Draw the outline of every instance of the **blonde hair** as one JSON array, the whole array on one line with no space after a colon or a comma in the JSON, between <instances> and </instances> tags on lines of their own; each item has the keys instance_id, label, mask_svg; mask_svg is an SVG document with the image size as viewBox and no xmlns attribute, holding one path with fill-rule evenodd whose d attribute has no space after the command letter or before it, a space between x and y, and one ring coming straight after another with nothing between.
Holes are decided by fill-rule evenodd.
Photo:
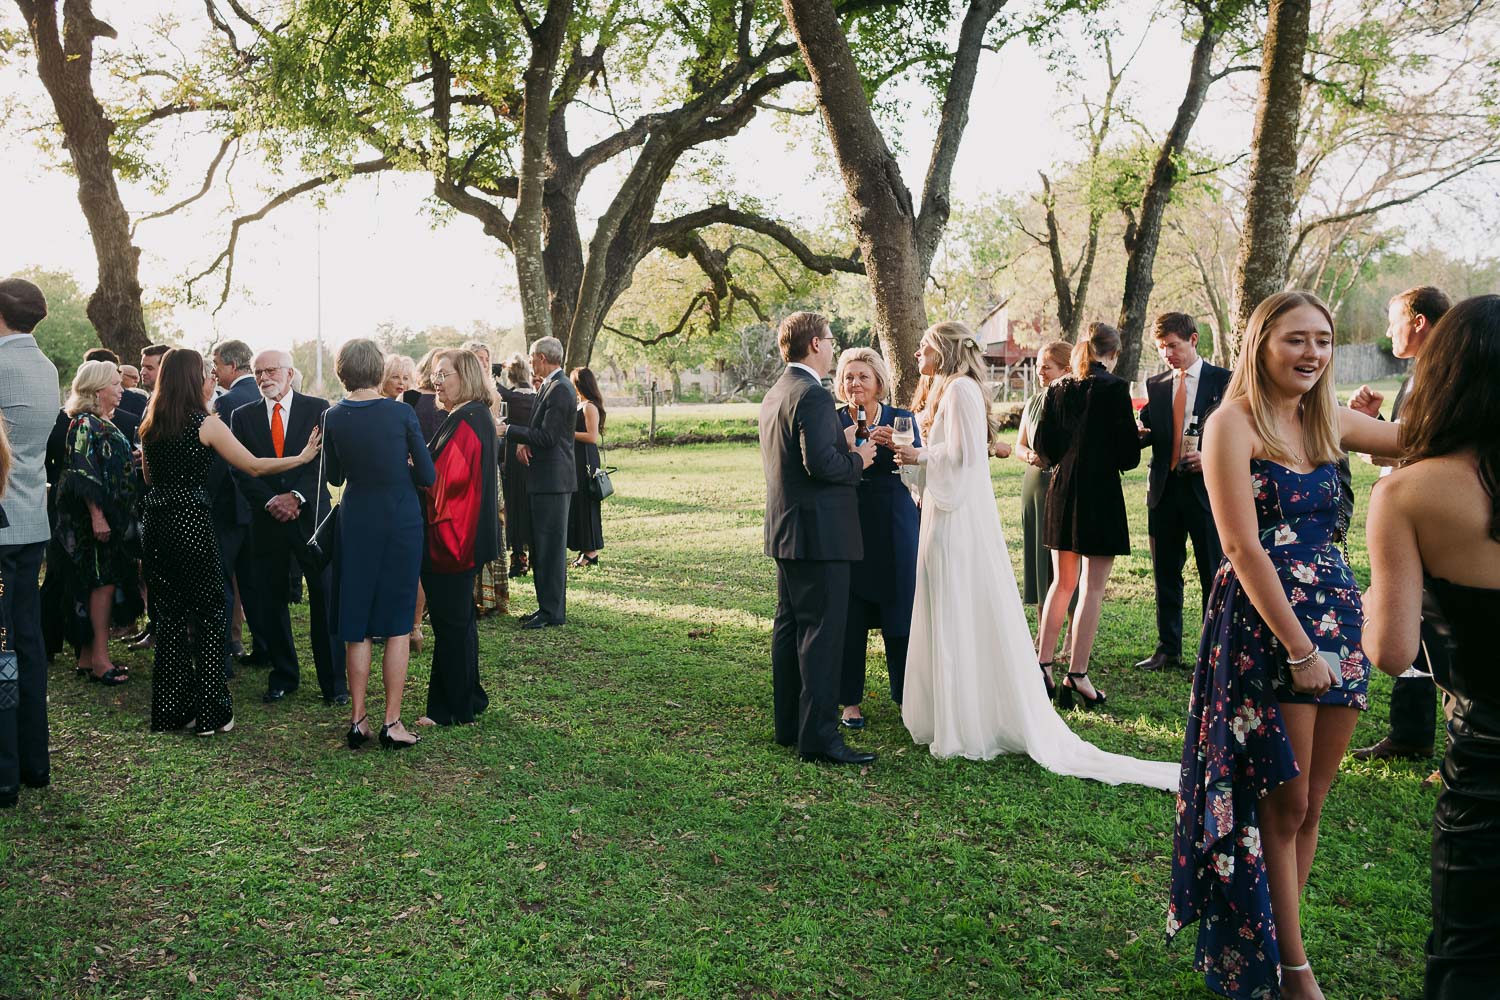
<instances>
[{"instance_id":1,"label":"blonde hair","mask_svg":"<svg viewBox=\"0 0 1500 1000\"><path fill-rule=\"evenodd\" d=\"M1328 323L1330 335L1334 328L1333 319L1326 305L1312 291L1288 290L1271 295L1260 303L1251 314L1244 335L1238 361L1223 399L1224 404L1243 398L1246 402L1254 429L1262 442L1267 457L1278 462L1297 464L1301 458L1314 465L1335 461L1344 456L1339 427L1332 358L1318 380L1301 398L1299 404L1302 426L1304 456L1298 456L1278 432L1269 391L1269 377L1265 371L1264 347L1277 320L1299 306L1310 306L1318 310Z\"/></svg>"},{"instance_id":2,"label":"blonde hair","mask_svg":"<svg viewBox=\"0 0 1500 1000\"><path fill-rule=\"evenodd\" d=\"M1038 364L1043 360L1051 361L1054 365L1067 371L1071 368L1071 353L1074 346L1062 340L1056 340L1043 345L1037 352Z\"/></svg>"},{"instance_id":3,"label":"blonde hair","mask_svg":"<svg viewBox=\"0 0 1500 1000\"><path fill-rule=\"evenodd\" d=\"M871 368L879 384L875 397L878 402L890 400L891 380L889 369L881 355L870 347L853 347L842 352L837 363L834 381L834 394L841 403L846 402L842 394L843 379L847 366L851 363L863 363Z\"/></svg>"},{"instance_id":4,"label":"blonde hair","mask_svg":"<svg viewBox=\"0 0 1500 1000\"><path fill-rule=\"evenodd\" d=\"M992 443L998 428L989 406L989 391L986 384L987 368L979 342L970 328L960 321L944 321L933 325L924 332L921 340L930 342L938 349L940 356L938 372L930 378L924 378L919 384L911 409L917 414L925 437L929 432L942 398L948 388L957 378L970 377L976 382L986 403L986 439Z\"/></svg>"},{"instance_id":5,"label":"blonde hair","mask_svg":"<svg viewBox=\"0 0 1500 1000\"><path fill-rule=\"evenodd\" d=\"M474 353L463 349L450 349L438 352L433 364L434 369L439 360L447 360L452 364L461 388L458 401L452 406L455 410L465 402L477 400L487 408L494 408L495 401L493 382Z\"/></svg>"},{"instance_id":6,"label":"blonde hair","mask_svg":"<svg viewBox=\"0 0 1500 1000\"><path fill-rule=\"evenodd\" d=\"M1117 356L1121 349L1122 341L1121 336L1115 328L1105 323L1097 321L1089 325L1089 336L1074 345L1071 352L1071 364L1074 375L1080 379L1089 377L1091 365L1096 362L1103 363L1105 359Z\"/></svg>"},{"instance_id":7,"label":"blonde hair","mask_svg":"<svg viewBox=\"0 0 1500 1000\"><path fill-rule=\"evenodd\" d=\"M391 378L401 373L407 373L415 383L416 375L416 362L407 355L393 353L385 356L379 388L383 392L386 384Z\"/></svg>"},{"instance_id":8,"label":"blonde hair","mask_svg":"<svg viewBox=\"0 0 1500 1000\"><path fill-rule=\"evenodd\" d=\"M85 411L100 417L104 416L99 407L98 392L110 386L118 374L118 365L107 361L84 361L76 371L64 409L71 418Z\"/></svg>"},{"instance_id":9,"label":"blonde hair","mask_svg":"<svg viewBox=\"0 0 1500 1000\"><path fill-rule=\"evenodd\" d=\"M422 391L435 392L436 388L432 380L432 371L440 354L445 353L445 349L433 348L426 352L416 364L416 375L417 383L415 387Z\"/></svg>"}]
</instances>

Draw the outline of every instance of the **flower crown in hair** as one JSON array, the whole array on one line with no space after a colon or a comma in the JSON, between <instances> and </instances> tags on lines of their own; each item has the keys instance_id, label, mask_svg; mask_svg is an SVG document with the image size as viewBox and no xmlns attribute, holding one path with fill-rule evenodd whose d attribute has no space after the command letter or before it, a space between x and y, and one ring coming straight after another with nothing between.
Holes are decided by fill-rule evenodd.
<instances>
[{"instance_id":1,"label":"flower crown in hair","mask_svg":"<svg viewBox=\"0 0 1500 1000\"><path fill-rule=\"evenodd\" d=\"M984 348L977 335L978 334L971 333L967 339L977 349L982 353Z\"/></svg>"}]
</instances>

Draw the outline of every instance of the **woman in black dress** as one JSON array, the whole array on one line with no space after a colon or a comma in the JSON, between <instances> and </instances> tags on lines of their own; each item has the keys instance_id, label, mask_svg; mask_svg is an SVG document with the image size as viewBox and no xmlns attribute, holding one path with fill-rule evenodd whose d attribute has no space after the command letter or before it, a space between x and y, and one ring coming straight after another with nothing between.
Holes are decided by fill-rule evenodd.
<instances>
[{"instance_id":1,"label":"woman in black dress","mask_svg":"<svg viewBox=\"0 0 1500 1000\"><path fill-rule=\"evenodd\" d=\"M514 578L526 575L529 571L527 544L530 535L531 509L526 484L527 466L518 459L516 441L508 436L502 439L502 466L503 518L511 552L509 575ZM527 359L517 353L505 363L504 382L496 387L507 408L505 422L524 426L529 424L538 397L531 381L532 373Z\"/></svg>"},{"instance_id":2,"label":"woman in black dress","mask_svg":"<svg viewBox=\"0 0 1500 1000\"><path fill-rule=\"evenodd\" d=\"M222 665L228 625L221 564L205 484L214 451L239 470L258 476L276 474L300 466L316 457L320 436L315 430L301 454L278 459L253 457L207 405L216 381L200 353L187 349L173 349L163 357L154 392L141 427L143 472L149 488L143 503L143 561L151 595L155 631L151 729L161 731L190 727L201 737L233 729L232 704Z\"/></svg>"},{"instance_id":3,"label":"woman in black dress","mask_svg":"<svg viewBox=\"0 0 1500 1000\"><path fill-rule=\"evenodd\" d=\"M1500 296L1486 294L1457 303L1437 324L1418 359L1400 423L1406 463L1374 488L1369 511L1371 587L1365 598L1364 651L1377 667L1396 677L1405 671L1424 647L1449 713L1448 746L1441 769L1442 786L1435 812L1431 860L1432 933L1428 939L1425 996L1430 1000L1494 997L1500 974L1500 911L1494 904L1500 889L1500 677L1493 638L1494 624L1500 616L1500 443L1493 432L1500 422Z\"/></svg>"},{"instance_id":4,"label":"woman in black dress","mask_svg":"<svg viewBox=\"0 0 1500 1000\"><path fill-rule=\"evenodd\" d=\"M604 544L602 533L601 500L593 494L591 486L595 471L601 466L599 446L604 430L606 415L603 397L594 374L586 366L573 369L570 377L579 398L574 438L574 451L577 476L577 489L570 508L568 538L568 548L580 553L571 565L576 567L593 566L599 564L599 552Z\"/></svg>"},{"instance_id":5,"label":"woman in black dress","mask_svg":"<svg viewBox=\"0 0 1500 1000\"><path fill-rule=\"evenodd\" d=\"M1106 695L1094 687L1087 675L1106 583L1115 557L1130 552L1129 530L1120 475L1140 464L1140 445L1128 383L1112 374L1122 344L1118 331L1104 323L1093 323L1088 338L1075 345L1072 356L1073 374L1049 387L1035 436L1035 449L1054 469L1047 496L1043 541L1053 552L1053 576L1039 625L1039 660L1049 691L1053 690L1051 660L1069 604L1081 584L1077 606L1072 615L1069 670L1058 695L1060 703L1069 706L1076 695L1088 709L1104 705Z\"/></svg>"}]
</instances>

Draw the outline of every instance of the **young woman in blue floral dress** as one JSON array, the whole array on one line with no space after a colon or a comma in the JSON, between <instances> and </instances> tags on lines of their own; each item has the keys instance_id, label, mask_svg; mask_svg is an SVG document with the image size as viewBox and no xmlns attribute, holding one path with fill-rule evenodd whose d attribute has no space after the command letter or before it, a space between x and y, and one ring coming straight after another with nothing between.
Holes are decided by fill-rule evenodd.
<instances>
[{"instance_id":1,"label":"young woman in blue floral dress","mask_svg":"<svg viewBox=\"0 0 1500 1000\"><path fill-rule=\"evenodd\" d=\"M1360 645L1361 615L1359 589L1340 550L1338 461L1346 449L1388 456L1398 453L1397 427L1337 406L1331 369L1334 325L1325 305L1309 292L1273 294L1250 317L1237 367L1223 402L1207 423L1202 451L1206 483L1225 556L1210 596L1190 705L1179 792L1168 936L1200 920L1195 964L1212 990L1234 998L1322 998L1303 947L1298 906L1316 850L1321 809L1366 699L1369 665Z\"/></svg>"}]
</instances>

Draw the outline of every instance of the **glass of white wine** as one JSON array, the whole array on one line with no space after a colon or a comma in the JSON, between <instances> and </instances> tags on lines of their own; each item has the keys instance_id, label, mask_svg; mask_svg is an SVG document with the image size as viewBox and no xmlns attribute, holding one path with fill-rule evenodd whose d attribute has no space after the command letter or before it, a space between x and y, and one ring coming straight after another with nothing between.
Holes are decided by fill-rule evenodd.
<instances>
[{"instance_id":1,"label":"glass of white wine","mask_svg":"<svg viewBox=\"0 0 1500 1000\"><path fill-rule=\"evenodd\" d=\"M498 414L501 421L505 423L508 419L508 403L504 400L500 400L498 404Z\"/></svg>"},{"instance_id":2,"label":"glass of white wine","mask_svg":"<svg viewBox=\"0 0 1500 1000\"><path fill-rule=\"evenodd\" d=\"M892 423L892 444L894 450L913 445L915 438L911 416L896 416ZM916 469L912 466L902 465L900 469L900 475L903 483L909 487L915 482Z\"/></svg>"}]
</instances>

